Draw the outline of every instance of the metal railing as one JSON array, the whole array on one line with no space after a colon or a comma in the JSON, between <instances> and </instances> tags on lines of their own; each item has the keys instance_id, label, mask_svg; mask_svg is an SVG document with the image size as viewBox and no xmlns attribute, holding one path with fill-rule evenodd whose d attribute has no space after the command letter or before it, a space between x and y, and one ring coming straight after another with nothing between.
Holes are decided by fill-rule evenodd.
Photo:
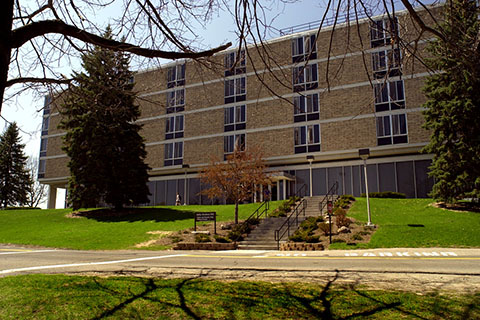
<instances>
[{"instance_id":1,"label":"metal railing","mask_svg":"<svg viewBox=\"0 0 480 320\"><path fill-rule=\"evenodd\" d=\"M270 202L269 200L265 200L240 226L237 230L245 230L247 229L250 222L253 218L259 219L262 215L266 215L269 209ZM238 238L234 240L237 242Z\"/></svg>"},{"instance_id":2,"label":"metal railing","mask_svg":"<svg viewBox=\"0 0 480 320\"><path fill-rule=\"evenodd\" d=\"M321 214L323 214L324 210L328 203L328 201L332 201L332 205L335 201L334 196L337 195L338 195L338 181L336 181L330 188L329 190L322 201L319 204L320 215Z\"/></svg>"},{"instance_id":3,"label":"metal railing","mask_svg":"<svg viewBox=\"0 0 480 320\"><path fill-rule=\"evenodd\" d=\"M303 184L301 188L295 192L294 197L298 197L302 198L302 197L306 196L307 186L306 184Z\"/></svg>"},{"instance_id":4,"label":"metal railing","mask_svg":"<svg viewBox=\"0 0 480 320\"><path fill-rule=\"evenodd\" d=\"M314 29L319 29L320 25L324 28L336 24L340 24L349 22L353 24L358 20L369 17L372 15L370 11L368 12L359 12L357 16L352 13L348 14L340 15L336 18L332 17L325 18L322 24L322 20L317 20L281 29L279 31L280 36L291 34L298 32L306 31Z\"/></svg>"},{"instance_id":5,"label":"metal railing","mask_svg":"<svg viewBox=\"0 0 480 320\"><path fill-rule=\"evenodd\" d=\"M307 206L307 202L306 202L305 198L302 198L300 202L294 209L291 214L287 217L286 221L278 228L280 229L275 230L275 240L277 243L277 249L281 248L280 247L280 242L283 237L284 237L286 233L289 238L290 234L290 228L295 222L295 226L298 226L298 219L299 215L303 213L304 218L305 216L305 210Z\"/></svg>"}]
</instances>

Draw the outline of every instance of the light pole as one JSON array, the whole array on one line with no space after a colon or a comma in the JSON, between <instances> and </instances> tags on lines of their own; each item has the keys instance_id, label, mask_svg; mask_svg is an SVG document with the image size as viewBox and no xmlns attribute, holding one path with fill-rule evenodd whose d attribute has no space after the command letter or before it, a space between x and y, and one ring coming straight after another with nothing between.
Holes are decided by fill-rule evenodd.
<instances>
[{"instance_id":1,"label":"light pole","mask_svg":"<svg viewBox=\"0 0 480 320\"><path fill-rule=\"evenodd\" d=\"M374 226L371 221L371 215L369 201L368 181L367 174L367 168L366 161L369 157L370 153L370 151L367 147L366 149L359 149L359 154L360 158L364 161L364 167L365 185L366 193L367 205L368 219L367 226L371 227Z\"/></svg>"},{"instance_id":2,"label":"light pole","mask_svg":"<svg viewBox=\"0 0 480 320\"><path fill-rule=\"evenodd\" d=\"M182 168L184 168L184 205L187 205L187 173L187 169L190 167L189 164L182 164Z\"/></svg>"},{"instance_id":3,"label":"light pole","mask_svg":"<svg viewBox=\"0 0 480 320\"><path fill-rule=\"evenodd\" d=\"M312 174L312 163L314 160L314 156L312 155L307 155L307 157L306 158L309 163L309 172L310 190L310 197L314 196L313 195L313 183Z\"/></svg>"}]
</instances>

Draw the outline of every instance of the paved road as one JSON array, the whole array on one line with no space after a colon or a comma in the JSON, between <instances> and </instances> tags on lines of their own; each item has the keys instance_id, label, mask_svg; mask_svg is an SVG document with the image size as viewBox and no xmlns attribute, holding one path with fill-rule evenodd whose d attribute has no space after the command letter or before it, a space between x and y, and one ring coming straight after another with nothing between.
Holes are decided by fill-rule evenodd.
<instances>
[{"instance_id":1,"label":"paved road","mask_svg":"<svg viewBox=\"0 0 480 320\"><path fill-rule=\"evenodd\" d=\"M334 280L340 284L360 284L376 288L396 288L416 290L420 291L434 289L470 291L480 291L480 249L402 249L386 249L343 251L294 252L274 251L142 251L88 251L41 249L32 249L10 246L0 246L0 276L35 273L103 274L110 275L147 275L163 277L205 277L217 279L254 279L272 281L314 281L325 282Z\"/></svg>"}]
</instances>

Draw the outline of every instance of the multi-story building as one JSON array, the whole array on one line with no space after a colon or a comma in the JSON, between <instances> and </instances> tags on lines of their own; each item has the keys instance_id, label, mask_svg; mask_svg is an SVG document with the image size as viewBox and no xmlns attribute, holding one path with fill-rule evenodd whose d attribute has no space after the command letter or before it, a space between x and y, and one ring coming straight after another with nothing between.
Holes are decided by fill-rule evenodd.
<instances>
[{"instance_id":1,"label":"multi-story building","mask_svg":"<svg viewBox=\"0 0 480 320\"><path fill-rule=\"evenodd\" d=\"M361 19L358 24L347 23L311 30L288 33L259 45L222 52L207 60L197 61L189 60L172 62L159 69L137 72L135 78L141 112L140 122L148 153L147 160L150 167L150 204L174 204L176 192L189 204L211 203L208 199L199 195L201 188L198 172L209 163L212 157L221 160L231 153L236 145L243 148L255 145L261 149L270 171L275 172L271 189L273 199L284 199L306 185L307 194L324 194L334 182L339 182L339 193L359 196L364 190L363 162L359 157L359 149L369 148L370 152L367 168L369 191L395 191L405 193L409 197L426 197L434 182L426 174L432 157L420 152L429 140L429 134L423 127L422 104L426 101L421 89L429 72L414 56L423 56L428 39L420 37L407 12L397 12L395 17L379 16L372 19ZM63 132L57 128L60 117L55 105L47 98L43 121L39 171L40 182L50 185L52 191L66 185L69 174L67 166L68 158L61 149ZM51 192L50 207L54 202L55 192ZM416 51L412 51L414 39Z\"/></svg>"}]
</instances>

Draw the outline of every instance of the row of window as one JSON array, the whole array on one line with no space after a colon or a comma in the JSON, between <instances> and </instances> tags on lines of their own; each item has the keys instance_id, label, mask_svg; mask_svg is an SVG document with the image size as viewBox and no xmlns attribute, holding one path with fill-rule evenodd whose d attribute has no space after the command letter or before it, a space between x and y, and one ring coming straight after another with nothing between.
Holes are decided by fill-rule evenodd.
<instances>
[{"instance_id":1,"label":"row of window","mask_svg":"<svg viewBox=\"0 0 480 320\"><path fill-rule=\"evenodd\" d=\"M399 47L391 49L382 49L378 51L372 52L372 63L373 77L376 79L383 79L383 81L374 85L374 98L375 96L374 108L377 113L396 110L405 108L404 80L391 80L391 77L402 76L401 68L402 58ZM407 126L406 114L396 114L394 115L378 115L376 118L377 146L394 144L408 143ZM372 22L370 25L371 48L390 46L395 43L398 36L398 25L396 19L387 19Z\"/></svg>"}]
</instances>

